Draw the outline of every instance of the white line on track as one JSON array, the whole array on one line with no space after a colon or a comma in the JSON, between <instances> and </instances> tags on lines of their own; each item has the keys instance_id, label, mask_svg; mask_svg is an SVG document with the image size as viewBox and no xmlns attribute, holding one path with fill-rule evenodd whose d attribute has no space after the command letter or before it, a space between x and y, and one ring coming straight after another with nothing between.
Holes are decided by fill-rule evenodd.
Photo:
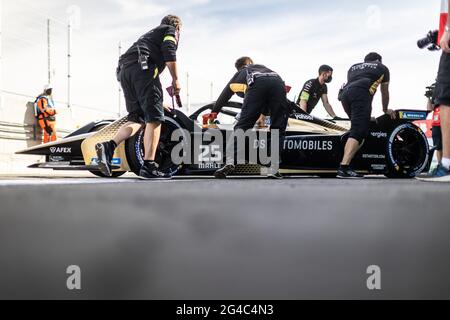
<instances>
[{"instance_id":1,"label":"white line on track","mask_svg":"<svg viewBox=\"0 0 450 320\"><path fill-rule=\"evenodd\" d=\"M153 181L147 181L136 179L110 179L106 180L102 179L43 179L36 179L28 179L0 180L0 187L17 186L32 186L55 185L82 185L101 184L106 185L120 183L169 183L190 182L201 181L205 179L193 180L181 179Z\"/></svg>"}]
</instances>

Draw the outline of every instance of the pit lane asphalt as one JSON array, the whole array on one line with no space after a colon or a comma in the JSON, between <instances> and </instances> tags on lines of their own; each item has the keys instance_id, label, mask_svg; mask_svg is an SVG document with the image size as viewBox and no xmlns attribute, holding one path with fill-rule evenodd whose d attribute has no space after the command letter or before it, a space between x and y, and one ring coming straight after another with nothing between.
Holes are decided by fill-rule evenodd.
<instances>
[{"instance_id":1,"label":"pit lane asphalt","mask_svg":"<svg viewBox=\"0 0 450 320\"><path fill-rule=\"evenodd\" d=\"M450 206L450 184L426 183L414 180L392 180L376 178L359 181L343 181L335 179L293 178L277 181L262 179L232 179L224 181L185 178L166 182L142 182L131 177L111 180L80 177L74 178L37 176L15 177L0 177L0 298L51 299L345 299L415 299L450 298ZM81 269L81 291L69 291L66 287L68 265L78 265ZM382 290L368 291L366 268L371 265L380 265Z\"/></svg>"}]
</instances>

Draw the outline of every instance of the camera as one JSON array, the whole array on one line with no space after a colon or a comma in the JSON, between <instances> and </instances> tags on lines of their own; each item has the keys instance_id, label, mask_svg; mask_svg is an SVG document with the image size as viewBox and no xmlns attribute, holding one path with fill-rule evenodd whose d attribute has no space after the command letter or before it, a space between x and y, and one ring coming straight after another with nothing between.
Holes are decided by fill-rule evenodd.
<instances>
[{"instance_id":1,"label":"camera","mask_svg":"<svg viewBox=\"0 0 450 320\"><path fill-rule=\"evenodd\" d=\"M429 99L433 99L434 97L434 93L436 85L436 83L434 83L430 86L426 87L425 97L427 97Z\"/></svg>"},{"instance_id":2,"label":"camera","mask_svg":"<svg viewBox=\"0 0 450 320\"><path fill-rule=\"evenodd\" d=\"M419 40L418 40L417 44L420 49L425 49L423 48L428 47L428 50L433 51L439 50L440 49L437 43L438 41L438 30L433 30L435 31L429 31L426 37Z\"/></svg>"}]
</instances>

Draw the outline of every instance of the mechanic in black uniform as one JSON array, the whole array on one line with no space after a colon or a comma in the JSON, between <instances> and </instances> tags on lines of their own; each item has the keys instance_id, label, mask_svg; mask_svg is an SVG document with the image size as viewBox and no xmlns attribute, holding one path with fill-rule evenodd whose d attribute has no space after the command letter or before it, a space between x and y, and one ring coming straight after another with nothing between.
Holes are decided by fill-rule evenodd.
<instances>
[{"instance_id":1,"label":"mechanic in black uniform","mask_svg":"<svg viewBox=\"0 0 450 320\"><path fill-rule=\"evenodd\" d=\"M352 66L348 73L348 82L339 95L342 104L351 121L351 127L349 137L345 147L344 156L338 171L337 178L363 178L363 176L353 171L350 165L352 160L368 135L370 124L373 98L379 86L381 85L383 112L395 119L395 111L388 109L389 101L389 90L390 72L388 68L382 64L382 57L377 53L369 53L365 58L364 63L359 63Z\"/></svg>"},{"instance_id":2,"label":"mechanic in black uniform","mask_svg":"<svg viewBox=\"0 0 450 320\"><path fill-rule=\"evenodd\" d=\"M270 130L279 130L281 142L284 137L287 125L289 111L285 83L277 73L262 65L254 64L251 58L247 57L243 57L238 59L235 65L238 71L233 77L223 91L216 102L212 112L219 113L221 109L230 99L235 93L244 98L244 101L240 117L234 129L235 131L240 129L246 131L253 128L262 114L266 111L271 118L271 125ZM235 146L233 155L228 152L225 166L215 172L215 177L221 179L225 178L235 170L235 158L237 151ZM272 173L268 177L281 178L280 173ZM234 138L228 146L232 143L236 146L236 142Z\"/></svg>"},{"instance_id":3,"label":"mechanic in black uniform","mask_svg":"<svg viewBox=\"0 0 450 320\"><path fill-rule=\"evenodd\" d=\"M297 105L299 105L302 110L309 114L312 112L321 99L325 108L328 113L333 119L338 119L328 99L328 91L327 84L332 82L332 78L333 72L333 68L327 65L322 65L319 69L319 77L308 81L304 84L303 88L297 100Z\"/></svg>"},{"instance_id":4,"label":"mechanic in black uniform","mask_svg":"<svg viewBox=\"0 0 450 320\"><path fill-rule=\"evenodd\" d=\"M159 143L162 121L164 123L163 92L159 77L167 65L172 77L172 84L175 94L179 94L181 88L178 78L176 53L178 46L180 30L182 25L179 16L169 15L163 18L160 25L144 35L135 42L127 52L120 57L117 72L117 77L121 84L125 96L128 115L128 122L122 126L112 141L100 143L96 145L99 167L104 175L112 176L111 163L114 152L118 145L129 138L141 129L143 122L146 126L144 137L144 164L140 171L140 178L147 179L169 179L170 175L160 172L155 161L156 151Z\"/></svg>"}]
</instances>

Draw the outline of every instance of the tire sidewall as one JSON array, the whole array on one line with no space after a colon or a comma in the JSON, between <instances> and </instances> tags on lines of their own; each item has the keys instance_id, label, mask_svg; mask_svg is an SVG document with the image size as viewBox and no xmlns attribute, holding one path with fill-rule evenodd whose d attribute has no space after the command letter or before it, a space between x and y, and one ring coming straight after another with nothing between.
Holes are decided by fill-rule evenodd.
<instances>
[{"instance_id":1,"label":"tire sidewall","mask_svg":"<svg viewBox=\"0 0 450 320\"><path fill-rule=\"evenodd\" d=\"M143 142L145 129L144 125L135 135L126 141L125 146L126 155L129 166L131 171L138 176L141 168L144 163L143 150ZM183 130L179 123L172 118L166 117L165 121L161 126L167 126L169 122L169 124L179 129ZM175 175L179 172L180 166L172 164L169 168L172 174Z\"/></svg>"},{"instance_id":2,"label":"tire sidewall","mask_svg":"<svg viewBox=\"0 0 450 320\"><path fill-rule=\"evenodd\" d=\"M394 158L393 151L393 143L396 137L401 131L406 129L418 131L417 132L420 136L420 140L424 147L424 150L429 150L429 145L426 136L420 128L411 123L403 123L394 128L388 139L387 148L388 177L405 178L413 178L423 172L426 167L429 160L429 154L430 153L426 152L423 163L407 171L403 170Z\"/></svg>"}]
</instances>

